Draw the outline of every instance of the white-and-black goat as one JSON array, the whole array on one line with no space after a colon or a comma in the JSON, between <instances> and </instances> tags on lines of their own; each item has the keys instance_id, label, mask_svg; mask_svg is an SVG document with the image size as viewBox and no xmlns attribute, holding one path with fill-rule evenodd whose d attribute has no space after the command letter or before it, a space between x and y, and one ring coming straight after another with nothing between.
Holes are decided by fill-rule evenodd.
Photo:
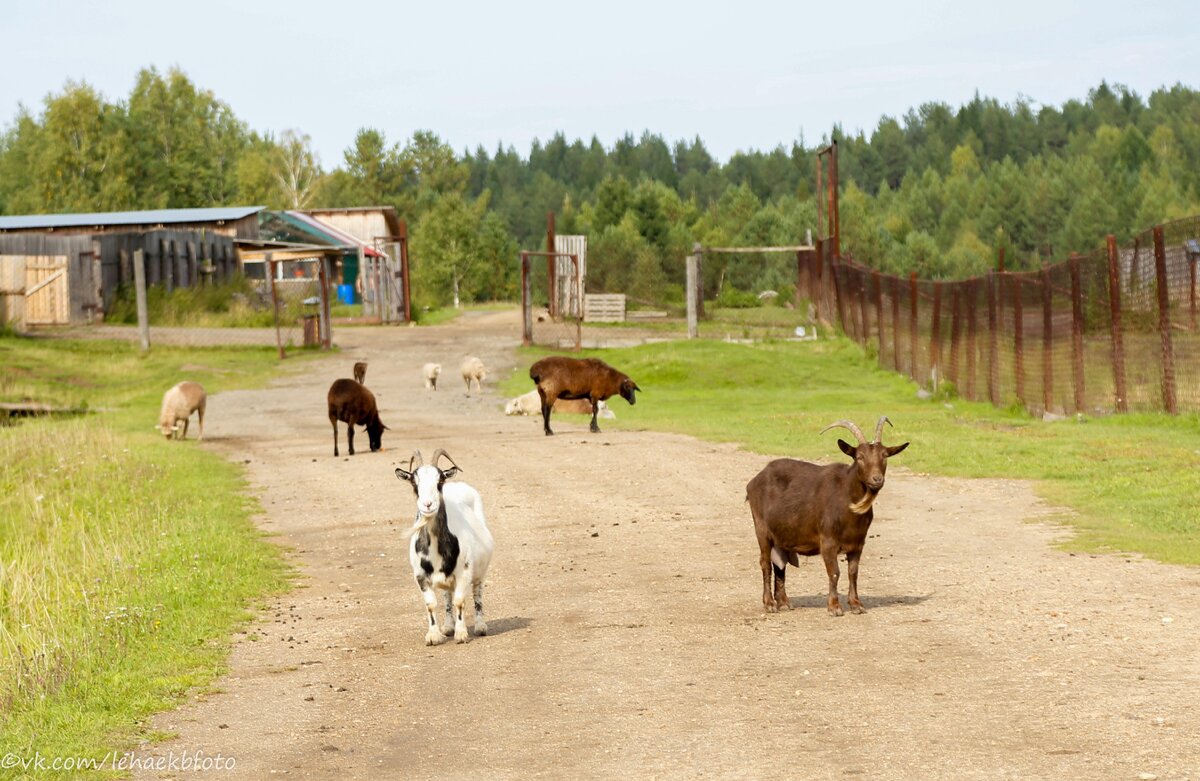
<instances>
[{"instance_id":1,"label":"white-and-black goat","mask_svg":"<svg viewBox=\"0 0 1200 781\"><path fill-rule=\"evenodd\" d=\"M442 642L446 638L436 621L439 592L450 592L446 604L446 633L453 624L454 638L464 643L469 637L464 617L464 602L469 591L473 597L475 616L474 630L476 635L487 634L482 597L484 579L494 550L494 542L487 525L480 493L464 482L446 482L461 471L444 450L439 448L435 453L431 465L425 465L419 450L411 458L408 470L396 468L396 476L412 485L416 498L417 511L409 548L414 577L423 595L428 613L428 628L425 637L426 646ZM444 470L437 465L444 456L451 466Z\"/></svg>"}]
</instances>

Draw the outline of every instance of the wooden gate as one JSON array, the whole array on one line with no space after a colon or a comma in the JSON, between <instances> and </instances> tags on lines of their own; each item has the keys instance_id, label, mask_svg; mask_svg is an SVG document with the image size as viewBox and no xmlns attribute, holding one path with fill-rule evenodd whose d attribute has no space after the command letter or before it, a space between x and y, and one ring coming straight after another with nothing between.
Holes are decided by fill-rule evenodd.
<instances>
[{"instance_id":1,"label":"wooden gate","mask_svg":"<svg viewBox=\"0 0 1200 781\"><path fill-rule=\"evenodd\" d=\"M65 325L70 323L68 268L66 256L25 256L25 324L30 325Z\"/></svg>"}]
</instances>

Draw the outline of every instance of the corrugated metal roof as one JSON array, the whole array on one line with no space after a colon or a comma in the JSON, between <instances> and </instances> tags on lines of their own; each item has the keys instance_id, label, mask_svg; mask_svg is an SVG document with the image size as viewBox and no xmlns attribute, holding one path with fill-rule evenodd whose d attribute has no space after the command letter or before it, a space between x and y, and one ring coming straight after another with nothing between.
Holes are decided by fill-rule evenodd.
<instances>
[{"instance_id":1,"label":"corrugated metal roof","mask_svg":"<svg viewBox=\"0 0 1200 781\"><path fill-rule=\"evenodd\" d=\"M0 216L0 230L130 225L147 225L227 221L235 221L264 210L264 206L231 207L180 209L68 214Z\"/></svg>"}]
</instances>

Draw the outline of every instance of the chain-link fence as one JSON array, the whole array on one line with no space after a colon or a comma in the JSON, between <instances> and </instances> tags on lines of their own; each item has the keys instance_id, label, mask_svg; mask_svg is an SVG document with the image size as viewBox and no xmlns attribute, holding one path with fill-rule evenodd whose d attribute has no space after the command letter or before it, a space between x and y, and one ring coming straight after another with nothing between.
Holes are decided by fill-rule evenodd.
<instances>
[{"instance_id":1,"label":"chain-link fence","mask_svg":"<svg viewBox=\"0 0 1200 781\"><path fill-rule=\"evenodd\" d=\"M890 276L848 260L832 258L826 242L818 242L818 252L802 256L799 283L824 319L839 323L845 333L877 353L880 364L905 374L929 389L952 383L958 395L1003 406L1018 404L1037 414L1105 413L1142 410L1175 412L1200 410L1200 332L1197 321L1197 264L1200 260L1200 216L1153 227L1122 248L1110 236L1106 247L1035 271L995 272L967 280L944 282Z\"/></svg>"}]
</instances>

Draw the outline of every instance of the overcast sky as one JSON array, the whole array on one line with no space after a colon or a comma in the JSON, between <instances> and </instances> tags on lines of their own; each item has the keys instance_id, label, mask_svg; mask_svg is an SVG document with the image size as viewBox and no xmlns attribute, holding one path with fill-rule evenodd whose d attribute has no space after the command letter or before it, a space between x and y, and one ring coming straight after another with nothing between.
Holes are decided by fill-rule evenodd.
<instances>
[{"instance_id":1,"label":"overcast sky","mask_svg":"<svg viewBox=\"0 0 1200 781\"><path fill-rule=\"evenodd\" d=\"M1161 2L954 1L829 3L736 1L642 2L402 2L209 0L205 2L70 0L0 0L4 63L0 70L0 126L9 127L21 104L39 113L46 94L59 91L67 80L85 80L113 101L127 98L139 68L180 66L197 85L211 90L254 130L307 132L326 169L338 165L359 127L376 127L391 141L404 141L417 129L430 129L458 150L512 145L525 157L533 138L597 136L606 147L625 133L658 132L670 142L698 135L721 162L739 149L768 149L801 138L813 146L838 122L848 132L872 130L884 114L900 118L908 108L935 100L958 107L976 92L1008 104L1022 97L1051 106L1082 97L1102 80L1126 85L1145 97L1164 84L1200 87L1200 0Z\"/></svg>"}]
</instances>

